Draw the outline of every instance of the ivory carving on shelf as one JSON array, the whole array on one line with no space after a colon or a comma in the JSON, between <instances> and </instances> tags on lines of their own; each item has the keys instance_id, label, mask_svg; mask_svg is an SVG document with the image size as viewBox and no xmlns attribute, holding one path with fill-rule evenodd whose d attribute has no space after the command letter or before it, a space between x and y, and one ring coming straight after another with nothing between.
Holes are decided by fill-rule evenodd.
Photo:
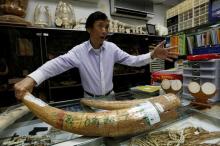
<instances>
[{"instance_id":1,"label":"ivory carving on shelf","mask_svg":"<svg viewBox=\"0 0 220 146\"><path fill-rule=\"evenodd\" d=\"M13 15L24 18L26 14L26 9L28 4L28 0L1 0L0 3L0 10L1 14L8 15Z\"/></svg>"},{"instance_id":2,"label":"ivory carving on shelf","mask_svg":"<svg viewBox=\"0 0 220 146\"><path fill-rule=\"evenodd\" d=\"M159 36L163 36L168 35L168 28L160 24L156 24L155 29L156 27L156 31L157 31Z\"/></svg>"},{"instance_id":3,"label":"ivory carving on shelf","mask_svg":"<svg viewBox=\"0 0 220 146\"><path fill-rule=\"evenodd\" d=\"M51 17L50 12L48 6L44 6L43 9L41 5L37 4L36 8L35 6L34 17L34 25L41 27L50 27L51 25Z\"/></svg>"},{"instance_id":4,"label":"ivory carving on shelf","mask_svg":"<svg viewBox=\"0 0 220 146\"><path fill-rule=\"evenodd\" d=\"M58 4L56 8L55 17L55 25L58 27L66 28L71 29L76 25L75 15L73 10L72 9L72 5L68 3L61 0Z\"/></svg>"},{"instance_id":5,"label":"ivory carving on shelf","mask_svg":"<svg viewBox=\"0 0 220 146\"><path fill-rule=\"evenodd\" d=\"M109 32L127 33L130 34L130 33L137 34L146 34L146 26L144 25L132 25L118 21L119 20L110 20L109 25Z\"/></svg>"},{"instance_id":6,"label":"ivory carving on shelf","mask_svg":"<svg viewBox=\"0 0 220 146\"><path fill-rule=\"evenodd\" d=\"M1 118L0 125L0 132L1 132L6 128L15 122L15 121L23 116L29 112L29 109L25 106L21 106L19 107L18 107L12 110L10 110L0 114L0 120Z\"/></svg>"},{"instance_id":7,"label":"ivory carving on shelf","mask_svg":"<svg viewBox=\"0 0 220 146\"><path fill-rule=\"evenodd\" d=\"M85 27L86 19L87 18L83 18L79 19L76 23L76 26L74 28L75 30L79 30L86 31Z\"/></svg>"}]
</instances>

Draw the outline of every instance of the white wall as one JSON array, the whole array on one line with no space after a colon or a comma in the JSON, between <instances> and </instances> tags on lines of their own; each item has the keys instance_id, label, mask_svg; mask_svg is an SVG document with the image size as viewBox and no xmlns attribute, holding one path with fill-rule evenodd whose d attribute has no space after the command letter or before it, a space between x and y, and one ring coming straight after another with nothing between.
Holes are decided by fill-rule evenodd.
<instances>
[{"instance_id":1,"label":"white wall","mask_svg":"<svg viewBox=\"0 0 220 146\"><path fill-rule=\"evenodd\" d=\"M112 17L110 15L110 9L109 0L96 0L97 2L95 3L85 2L74 0L68 0L72 5L74 10L76 19L77 21L82 18L85 19L89 16L88 15L97 10L104 12L110 19L116 19L118 20L126 23L135 25L146 24L146 21L130 19L126 18ZM52 22L52 26L54 26L54 18L56 6L59 1L60 0L29 0L28 6L27 9L27 14L25 19L31 22L33 22L34 9L38 3L43 6L46 5L48 5L50 10L51 10ZM160 23L158 24L164 25L165 23L165 15L166 7L162 5L155 5L154 10L156 14L154 18L147 23L155 24Z\"/></svg>"},{"instance_id":2,"label":"white wall","mask_svg":"<svg viewBox=\"0 0 220 146\"><path fill-rule=\"evenodd\" d=\"M149 20L148 23L153 24L159 24L165 26L166 26L166 11L168 8L168 7L161 4L155 4L154 7L154 11L155 15L153 19Z\"/></svg>"}]
</instances>

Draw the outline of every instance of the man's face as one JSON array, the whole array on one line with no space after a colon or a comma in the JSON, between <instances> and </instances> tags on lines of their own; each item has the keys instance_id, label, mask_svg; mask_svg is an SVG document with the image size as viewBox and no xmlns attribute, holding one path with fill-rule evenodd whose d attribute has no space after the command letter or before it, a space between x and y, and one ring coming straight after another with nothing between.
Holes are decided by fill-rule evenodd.
<instances>
[{"instance_id":1,"label":"man's face","mask_svg":"<svg viewBox=\"0 0 220 146\"><path fill-rule=\"evenodd\" d=\"M105 39L107 35L109 26L109 20L97 20L93 25L93 27L88 29L89 34L90 32L90 37L96 40L96 41L103 42Z\"/></svg>"}]
</instances>

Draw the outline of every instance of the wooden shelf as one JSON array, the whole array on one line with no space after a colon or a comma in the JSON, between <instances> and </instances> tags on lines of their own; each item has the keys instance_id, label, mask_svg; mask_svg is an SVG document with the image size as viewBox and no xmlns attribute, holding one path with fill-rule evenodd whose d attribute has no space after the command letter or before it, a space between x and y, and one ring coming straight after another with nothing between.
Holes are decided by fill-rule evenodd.
<instances>
[{"instance_id":1,"label":"wooden shelf","mask_svg":"<svg viewBox=\"0 0 220 146\"><path fill-rule=\"evenodd\" d=\"M41 30L56 31L63 31L74 32L87 33L86 31L82 30L71 29L59 28L53 27L55 28L50 27L52 28L45 28L47 27L43 28L34 26L24 26L12 25L8 25L0 24L0 28L3 27L13 28L22 29L28 29ZM109 32L107 36L107 37L111 37L123 35L123 36L127 35L126 36L143 37L156 38L154 37L159 38L163 39L165 37L163 36L152 35L144 34L138 34L128 33L130 34L126 33L112 32Z\"/></svg>"},{"instance_id":2,"label":"wooden shelf","mask_svg":"<svg viewBox=\"0 0 220 146\"><path fill-rule=\"evenodd\" d=\"M136 36L147 37L151 37L164 38L164 36L151 35L145 34L141 34L127 33L123 33L113 32L109 32L108 36L112 36L116 35L114 36L119 35L117 36L122 35Z\"/></svg>"},{"instance_id":3,"label":"wooden shelf","mask_svg":"<svg viewBox=\"0 0 220 146\"><path fill-rule=\"evenodd\" d=\"M44 30L51 30L66 31L72 31L83 32L87 32L85 31L73 29L58 28L52 27L44 27L44 28L33 26L26 26L12 25L0 24L0 27L17 28L19 29L20 28L29 29Z\"/></svg>"}]
</instances>

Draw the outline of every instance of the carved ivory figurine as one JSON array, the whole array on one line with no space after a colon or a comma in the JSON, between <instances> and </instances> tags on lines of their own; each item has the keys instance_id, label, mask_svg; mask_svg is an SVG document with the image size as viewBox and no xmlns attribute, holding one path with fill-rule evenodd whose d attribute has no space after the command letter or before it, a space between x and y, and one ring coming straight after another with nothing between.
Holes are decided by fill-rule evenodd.
<instances>
[{"instance_id":1,"label":"carved ivory figurine","mask_svg":"<svg viewBox=\"0 0 220 146\"><path fill-rule=\"evenodd\" d=\"M70 4L61 0L58 4L56 8L55 17L55 25L58 27L67 28L71 29L72 28L76 25L75 16L75 15L72 9Z\"/></svg>"},{"instance_id":2,"label":"carved ivory figurine","mask_svg":"<svg viewBox=\"0 0 220 146\"><path fill-rule=\"evenodd\" d=\"M41 27L50 27L51 25L51 17L48 6L44 6L43 9L41 5L37 4L36 8L35 6L34 19L34 25Z\"/></svg>"}]
</instances>

